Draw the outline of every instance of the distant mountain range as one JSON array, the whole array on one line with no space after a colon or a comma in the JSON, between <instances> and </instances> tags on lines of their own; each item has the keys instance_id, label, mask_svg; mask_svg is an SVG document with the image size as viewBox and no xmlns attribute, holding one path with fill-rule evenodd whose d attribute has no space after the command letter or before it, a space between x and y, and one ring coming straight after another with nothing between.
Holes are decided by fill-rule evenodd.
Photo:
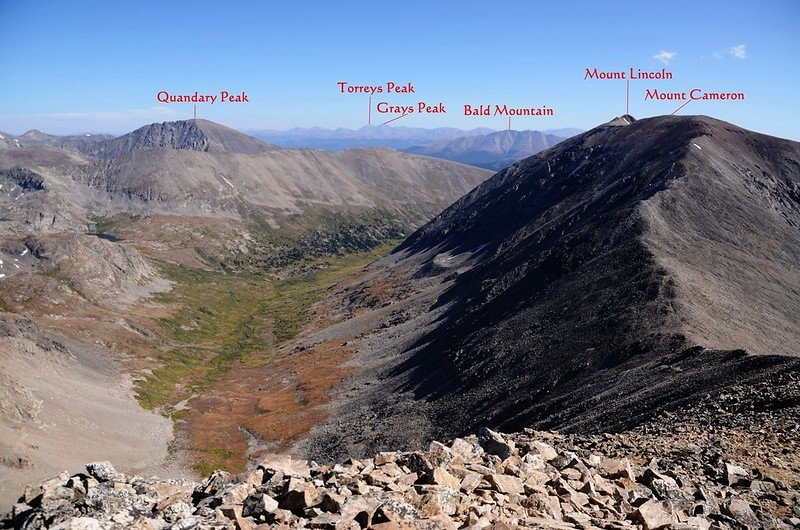
<instances>
[{"instance_id":1,"label":"distant mountain range","mask_svg":"<svg viewBox=\"0 0 800 530\"><path fill-rule=\"evenodd\" d=\"M75 135L60 136L48 134L35 129L18 136L0 132L0 148L4 147L8 148L33 147L52 147L81 152L91 150L94 145L100 142L114 138L114 136L105 134L93 134L87 133Z\"/></svg>"},{"instance_id":2,"label":"distant mountain range","mask_svg":"<svg viewBox=\"0 0 800 530\"><path fill-rule=\"evenodd\" d=\"M32 131L18 137L4 134L0 150L0 170L26 170L42 182L42 192L61 187L60 195L47 204L27 204L36 198L36 194L25 195L25 204L33 210L44 209L38 217L59 220L54 211L63 210L71 202L77 208L70 217L81 219L79 211L86 208L107 214L130 212L190 215L248 217L264 210L277 214L298 213L313 204L315 209L322 207L393 211L414 225L436 213L487 177L486 171L384 149L357 149L339 153L330 153L307 149L282 149L209 120L187 120L151 124L119 137L96 135L60 137ZM8 212L28 216L30 209L17 210L22 204L15 196ZM75 187L89 186L83 193ZM102 200L98 194L109 194Z\"/></svg>"},{"instance_id":3,"label":"distant mountain range","mask_svg":"<svg viewBox=\"0 0 800 530\"><path fill-rule=\"evenodd\" d=\"M66 150L95 158L109 158L141 150L157 148L203 151L214 153L234 153L255 154L271 150L271 146L235 130L207 120L189 120L173 122L155 123L147 125L127 134L117 137L105 134L84 134L63 136L47 134L37 130L31 130L18 137L0 132L0 148L53 148Z\"/></svg>"},{"instance_id":4,"label":"distant mountain range","mask_svg":"<svg viewBox=\"0 0 800 530\"><path fill-rule=\"evenodd\" d=\"M327 150L339 150L357 147L385 147L401 150L437 142L453 140L461 137L482 136L497 132L488 128L479 128L468 130L445 127L432 129L396 126L381 125L379 126L365 126L359 129L327 129L318 127L310 128L295 128L287 130L253 130L247 131L260 140L283 147L306 147ZM583 131L579 129L566 128L540 131L544 134L550 134L563 137L568 137Z\"/></svg>"},{"instance_id":5,"label":"distant mountain range","mask_svg":"<svg viewBox=\"0 0 800 530\"><path fill-rule=\"evenodd\" d=\"M560 141L582 131L571 128L536 131L496 131L486 128L466 130L445 127L432 129L396 126L367 126L357 129L295 128L283 131L273 130L256 130L250 136L207 120L188 120L184 122L153 123L120 137L104 134L83 134L59 136L32 130L18 136L0 132L0 148L53 148L94 158L112 158L128 152L153 148L165 148L224 153L256 154L280 147L291 148L307 148L335 151L356 148L384 147L410 153L449 160L493 170L499 170L521 159L553 146ZM180 127L176 124L193 124Z\"/></svg>"},{"instance_id":6,"label":"distant mountain range","mask_svg":"<svg viewBox=\"0 0 800 530\"><path fill-rule=\"evenodd\" d=\"M0 243L4 235L97 233L105 237L108 225L125 226L137 241L150 236L152 246L165 250L188 244L190 261L208 262L209 256L238 268L280 267L311 257L368 249L407 234L491 175L484 169L381 148L351 149L340 152L276 147L219 124L204 119L150 124L116 138L104 135L58 136L32 131L18 137L0 133ZM144 237L152 216L161 216L164 226L179 225L183 240L160 230ZM227 249L230 233L242 234L243 242ZM10 279L19 272L15 268L0 272ZM211 242L214 252L195 250ZM213 218L214 230L197 228L208 225Z\"/></svg>"},{"instance_id":7,"label":"distant mountain range","mask_svg":"<svg viewBox=\"0 0 800 530\"><path fill-rule=\"evenodd\" d=\"M287 130L253 130L249 131L253 136L266 142L284 147L307 147L332 151L360 147L386 147L399 150L436 141L453 139L461 136L480 135L491 133L493 129L483 128L468 130L444 127L432 129L382 125L380 126L365 126L357 130L341 128L332 130L318 127L310 128L294 128Z\"/></svg>"},{"instance_id":8,"label":"distant mountain range","mask_svg":"<svg viewBox=\"0 0 800 530\"><path fill-rule=\"evenodd\" d=\"M564 137L537 131L527 131L505 130L482 135L466 136L454 139L435 142L422 146L417 146L406 149L406 152L450 160L494 170L499 170L529 156L551 147L564 140Z\"/></svg>"}]
</instances>

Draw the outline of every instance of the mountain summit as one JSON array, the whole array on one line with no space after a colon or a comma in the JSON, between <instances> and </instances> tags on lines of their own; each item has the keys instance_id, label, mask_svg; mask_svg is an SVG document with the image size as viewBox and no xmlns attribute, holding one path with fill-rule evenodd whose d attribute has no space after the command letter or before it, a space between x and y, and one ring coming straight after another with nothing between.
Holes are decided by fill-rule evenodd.
<instances>
[{"instance_id":1,"label":"mountain summit","mask_svg":"<svg viewBox=\"0 0 800 530\"><path fill-rule=\"evenodd\" d=\"M171 122L155 123L145 126L125 135L99 143L96 155L106 158L118 156L134 151L156 148L179 149L217 153L229 153L256 154L271 150L272 146L240 132L211 121L198 119Z\"/></svg>"},{"instance_id":2,"label":"mountain summit","mask_svg":"<svg viewBox=\"0 0 800 530\"><path fill-rule=\"evenodd\" d=\"M342 295L351 303L385 278L404 278L391 315L399 315L362 340L359 361L370 367L355 379L365 385L342 396L330 424L311 437L309 454L336 455L382 446L383 442L414 445L432 437L460 435L482 425L511 430L532 426L579 430L625 429L680 403L696 403L732 384L760 381L781 370L797 371L800 364L800 270L800 144L752 132L708 117L667 116L636 120L624 115L511 166L486 181L408 238L391 256L371 269L375 276ZM358 425L370 412L381 418L379 431L365 441L363 433L345 432L335 425Z\"/></svg>"}]
</instances>

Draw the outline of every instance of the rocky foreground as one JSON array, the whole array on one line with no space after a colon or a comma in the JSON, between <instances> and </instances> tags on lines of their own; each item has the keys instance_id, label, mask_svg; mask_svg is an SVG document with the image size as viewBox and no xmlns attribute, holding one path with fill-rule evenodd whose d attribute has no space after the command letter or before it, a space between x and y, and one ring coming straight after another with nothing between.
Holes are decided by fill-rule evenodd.
<instances>
[{"instance_id":1,"label":"rocky foreground","mask_svg":"<svg viewBox=\"0 0 800 530\"><path fill-rule=\"evenodd\" d=\"M29 488L0 524L1 528L115 529L206 529L311 528L337 530L421 528L427 529L488 528L503 530L510 528L696 529L800 528L800 504L795 457L798 448L794 442L780 441L778 451L759 467L726 460L731 445L747 443L747 435L704 439L706 447L697 446L693 432L679 433L671 447L649 447L641 442L654 440L652 433L587 436L580 437L528 430L521 434L504 435L483 428L477 436L458 438L447 444L433 442L426 452L380 452L373 458L329 466L297 460L285 455L266 455L249 471L235 476L219 470L200 483L124 476L106 462L87 464L86 473L64 474ZM760 460L762 456L755 447L742 453Z\"/></svg>"}]
</instances>

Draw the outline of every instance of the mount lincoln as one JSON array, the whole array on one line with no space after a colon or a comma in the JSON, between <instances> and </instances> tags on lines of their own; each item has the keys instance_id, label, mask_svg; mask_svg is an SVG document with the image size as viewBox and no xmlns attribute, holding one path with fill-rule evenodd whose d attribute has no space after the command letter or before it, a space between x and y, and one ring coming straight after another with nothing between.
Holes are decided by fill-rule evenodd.
<instances>
[{"instance_id":1,"label":"mount lincoln","mask_svg":"<svg viewBox=\"0 0 800 530\"><path fill-rule=\"evenodd\" d=\"M299 449L314 457L352 455L390 447L413 447L432 437L459 436L483 425L512 431L527 427L600 432L635 427L665 411L716 399L730 384L771 385L779 373L798 375L800 356L800 144L751 132L705 116L666 116L639 120L625 115L513 165L493 176L417 231L387 257L368 268L361 280L341 289L334 307L349 307L335 326L317 332L329 338L347 328L358 329L352 366L358 367L334 399L329 422L316 428ZM368 434L355 427L371 421L374 427ZM792 407L793 400L758 407Z\"/></svg>"}]
</instances>

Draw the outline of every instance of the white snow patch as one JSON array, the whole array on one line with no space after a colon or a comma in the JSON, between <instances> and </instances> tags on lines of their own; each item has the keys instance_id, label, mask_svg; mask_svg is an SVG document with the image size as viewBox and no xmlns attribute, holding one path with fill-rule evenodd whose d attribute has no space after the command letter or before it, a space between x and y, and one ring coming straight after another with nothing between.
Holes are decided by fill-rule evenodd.
<instances>
[{"instance_id":1,"label":"white snow patch","mask_svg":"<svg viewBox=\"0 0 800 530\"><path fill-rule=\"evenodd\" d=\"M4 262L2 262L4 261L0 259L0 266L2 266Z\"/></svg>"},{"instance_id":2,"label":"white snow patch","mask_svg":"<svg viewBox=\"0 0 800 530\"><path fill-rule=\"evenodd\" d=\"M20 267L19 265L15 263L14 266L15 268L19 269Z\"/></svg>"},{"instance_id":3,"label":"white snow patch","mask_svg":"<svg viewBox=\"0 0 800 530\"><path fill-rule=\"evenodd\" d=\"M0 139L4 139L6 138L2 135L0 135Z\"/></svg>"},{"instance_id":4,"label":"white snow patch","mask_svg":"<svg viewBox=\"0 0 800 530\"><path fill-rule=\"evenodd\" d=\"M698 144L694 143L693 144L697 149L702 150L700 146Z\"/></svg>"},{"instance_id":5,"label":"white snow patch","mask_svg":"<svg viewBox=\"0 0 800 530\"><path fill-rule=\"evenodd\" d=\"M234 185L225 177L221 175L219 176L233 189L235 189Z\"/></svg>"},{"instance_id":6,"label":"white snow patch","mask_svg":"<svg viewBox=\"0 0 800 530\"><path fill-rule=\"evenodd\" d=\"M0 274L0 279L1 279L5 277L6 277L6 275L1 273Z\"/></svg>"},{"instance_id":7,"label":"white snow patch","mask_svg":"<svg viewBox=\"0 0 800 530\"><path fill-rule=\"evenodd\" d=\"M16 139L14 139L15 144L16 142L17 147L21 147L19 141Z\"/></svg>"},{"instance_id":8,"label":"white snow patch","mask_svg":"<svg viewBox=\"0 0 800 530\"><path fill-rule=\"evenodd\" d=\"M85 136L90 137L91 135L92 134L86 133Z\"/></svg>"},{"instance_id":9,"label":"white snow patch","mask_svg":"<svg viewBox=\"0 0 800 530\"><path fill-rule=\"evenodd\" d=\"M22 256L23 256L27 254L29 250L28 248L25 248L23 252L19 255Z\"/></svg>"}]
</instances>

